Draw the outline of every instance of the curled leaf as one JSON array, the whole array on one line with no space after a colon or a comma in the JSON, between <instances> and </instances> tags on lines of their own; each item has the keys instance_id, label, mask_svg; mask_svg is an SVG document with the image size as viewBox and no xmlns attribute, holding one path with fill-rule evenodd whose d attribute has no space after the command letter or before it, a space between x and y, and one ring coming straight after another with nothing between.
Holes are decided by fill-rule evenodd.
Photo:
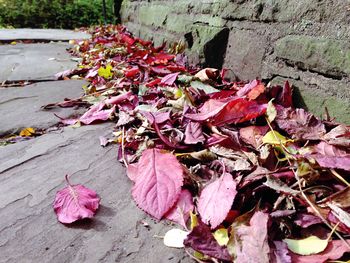
<instances>
[{"instance_id":1,"label":"curled leaf","mask_svg":"<svg viewBox=\"0 0 350 263\"><path fill-rule=\"evenodd\" d=\"M319 253L325 250L328 244L328 239L323 240L315 236L310 236L306 238L298 240L290 239L284 239L283 241L287 244L288 248L288 249L297 254L302 255L310 255Z\"/></svg>"},{"instance_id":2,"label":"curled leaf","mask_svg":"<svg viewBox=\"0 0 350 263\"><path fill-rule=\"evenodd\" d=\"M81 185L71 185L68 180L67 174L66 177L67 187L57 192L53 205L54 210L57 216L59 222L66 224L72 223L78 220L86 218L92 218L99 206L100 199L94 191Z\"/></svg>"},{"instance_id":3,"label":"curled leaf","mask_svg":"<svg viewBox=\"0 0 350 263\"><path fill-rule=\"evenodd\" d=\"M19 135L22 137L29 137L34 135L35 133L35 129L30 127L26 128L25 128L21 130Z\"/></svg>"}]
</instances>

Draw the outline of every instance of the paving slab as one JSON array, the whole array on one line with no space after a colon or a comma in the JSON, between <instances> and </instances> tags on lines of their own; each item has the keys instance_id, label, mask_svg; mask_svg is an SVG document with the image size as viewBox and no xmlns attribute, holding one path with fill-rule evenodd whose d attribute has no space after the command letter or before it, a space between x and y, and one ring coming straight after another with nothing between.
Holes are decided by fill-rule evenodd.
<instances>
[{"instance_id":1,"label":"paving slab","mask_svg":"<svg viewBox=\"0 0 350 263\"><path fill-rule=\"evenodd\" d=\"M61 117L66 118L72 115L82 113L87 110L82 108L77 111L73 108L56 108L48 110L41 109L41 107L50 103L62 102L66 98L77 98L81 96L83 92L82 88L87 82L80 80L67 80L61 81L41 82L22 87L0 88L0 135L4 134L15 133L26 127L31 127L43 129L53 126L60 121L54 114L54 113Z\"/></svg>"},{"instance_id":2,"label":"paving slab","mask_svg":"<svg viewBox=\"0 0 350 263\"><path fill-rule=\"evenodd\" d=\"M54 80L56 73L76 67L77 63L72 60L70 55L66 50L72 46L67 43L40 43L36 44L27 44L5 45L0 46L0 82L7 81L34 80Z\"/></svg>"},{"instance_id":3,"label":"paving slab","mask_svg":"<svg viewBox=\"0 0 350 263\"><path fill-rule=\"evenodd\" d=\"M124 169L116 160L117 149L114 145L103 148L98 144L98 136L109 134L113 126L112 122L94 126L86 126L76 129L66 127L64 132L48 134L26 142L0 147L0 262L48 262L52 263L75 262L109 262L142 263L146 262L159 263L185 263L192 262L185 254L183 250L171 249L164 246L161 239L155 237L164 235L170 227L163 223L155 223L134 205L130 192L131 184L125 174ZM96 215L92 220L76 223L70 226L64 226L58 222L52 208L55 193L65 186L64 177L66 173L71 175L71 184L82 184L97 191L101 198L101 206ZM143 220L149 224L149 229L137 223Z\"/></svg>"},{"instance_id":4,"label":"paving slab","mask_svg":"<svg viewBox=\"0 0 350 263\"><path fill-rule=\"evenodd\" d=\"M0 29L0 41L26 40L33 40L56 41L68 41L72 39L87 39L91 37L91 35L82 32L78 32L70 30L52 29Z\"/></svg>"}]
</instances>

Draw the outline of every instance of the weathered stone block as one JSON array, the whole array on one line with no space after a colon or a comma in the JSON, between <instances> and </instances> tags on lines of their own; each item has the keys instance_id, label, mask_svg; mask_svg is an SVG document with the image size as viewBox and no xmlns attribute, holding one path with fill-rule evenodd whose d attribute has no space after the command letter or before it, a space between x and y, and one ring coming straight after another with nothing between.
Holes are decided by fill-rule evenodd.
<instances>
[{"instance_id":1,"label":"weathered stone block","mask_svg":"<svg viewBox=\"0 0 350 263\"><path fill-rule=\"evenodd\" d=\"M171 6L163 5L146 5L144 6L140 6L139 9L139 15L138 13L139 22L145 25L151 26L160 26L165 25L168 14L174 12L174 11Z\"/></svg>"},{"instance_id":2,"label":"weathered stone block","mask_svg":"<svg viewBox=\"0 0 350 263\"><path fill-rule=\"evenodd\" d=\"M245 80L253 79L261 76L261 69L262 61L264 56L267 43L264 37L257 35L253 32L245 30L232 30L229 37L224 65L225 68L233 69L235 75L240 79Z\"/></svg>"},{"instance_id":3,"label":"weathered stone block","mask_svg":"<svg viewBox=\"0 0 350 263\"><path fill-rule=\"evenodd\" d=\"M221 68L223 64L224 55L226 50L227 40L228 42L229 29L204 25L192 25L188 27L187 33L193 41L192 47L189 51L190 56L195 59L198 58L198 60L192 61L203 65L204 66L208 66L216 68Z\"/></svg>"},{"instance_id":4,"label":"weathered stone block","mask_svg":"<svg viewBox=\"0 0 350 263\"><path fill-rule=\"evenodd\" d=\"M292 36L287 36L277 41L275 48L275 53L276 57L287 60L295 64L302 69L311 70L321 73L333 76L340 77L345 74L350 74L350 44L345 41L322 38L318 37L302 36L290 35Z\"/></svg>"}]
</instances>

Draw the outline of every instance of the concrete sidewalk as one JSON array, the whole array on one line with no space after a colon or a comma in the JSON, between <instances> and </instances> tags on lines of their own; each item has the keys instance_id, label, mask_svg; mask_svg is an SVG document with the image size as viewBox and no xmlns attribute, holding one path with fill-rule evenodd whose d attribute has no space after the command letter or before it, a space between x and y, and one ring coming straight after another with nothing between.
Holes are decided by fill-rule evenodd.
<instances>
[{"instance_id":1,"label":"concrete sidewalk","mask_svg":"<svg viewBox=\"0 0 350 263\"><path fill-rule=\"evenodd\" d=\"M111 134L113 127L113 122L75 128L66 127L61 130L50 132L28 141L0 147L0 262L85 262L148 262L153 263L174 262L192 262L183 251L165 247L161 239L153 236L163 236L171 226L155 222L134 205L130 192L131 184L126 176L124 168L117 161L117 146L102 148L99 144L98 136ZM61 101L66 97L75 98L81 96L83 81L54 81L54 74L60 71L74 68L76 64L65 50L69 45L66 41L61 43L2 45L0 49L0 82L31 80L33 84L22 87L14 87L0 88L0 136L16 132L25 127L45 129L56 125L58 120L53 113L66 117L81 113L81 109L77 111L71 108L66 109L42 110L40 106ZM101 206L94 219L75 223L70 226L64 226L57 221L52 205L56 192L65 186L64 177L66 173L70 174L72 184L82 184L97 191L101 198ZM65 41L74 38L87 38L80 33L63 30L0 30L0 42L22 39Z\"/></svg>"}]
</instances>

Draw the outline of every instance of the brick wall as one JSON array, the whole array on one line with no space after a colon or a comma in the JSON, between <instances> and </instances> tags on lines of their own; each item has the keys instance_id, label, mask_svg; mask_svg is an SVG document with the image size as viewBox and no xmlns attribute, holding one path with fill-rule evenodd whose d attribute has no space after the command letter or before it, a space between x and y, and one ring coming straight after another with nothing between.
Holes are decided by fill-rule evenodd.
<instances>
[{"instance_id":1,"label":"brick wall","mask_svg":"<svg viewBox=\"0 0 350 263\"><path fill-rule=\"evenodd\" d=\"M252 79L256 77L260 78L267 82L280 83L287 79L291 81L296 89L298 104L321 116L326 106L332 116L336 116L338 120L350 124L350 1L346 0L193 0L165 0L161 1L145 0L125 0L122 4L121 12L122 22L135 34L144 38L154 40L157 45L164 41L173 42L183 39L187 44L187 52L192 62L206 66L232 68L233 75L242 80Z\"/></svg>"}]
</instances>

